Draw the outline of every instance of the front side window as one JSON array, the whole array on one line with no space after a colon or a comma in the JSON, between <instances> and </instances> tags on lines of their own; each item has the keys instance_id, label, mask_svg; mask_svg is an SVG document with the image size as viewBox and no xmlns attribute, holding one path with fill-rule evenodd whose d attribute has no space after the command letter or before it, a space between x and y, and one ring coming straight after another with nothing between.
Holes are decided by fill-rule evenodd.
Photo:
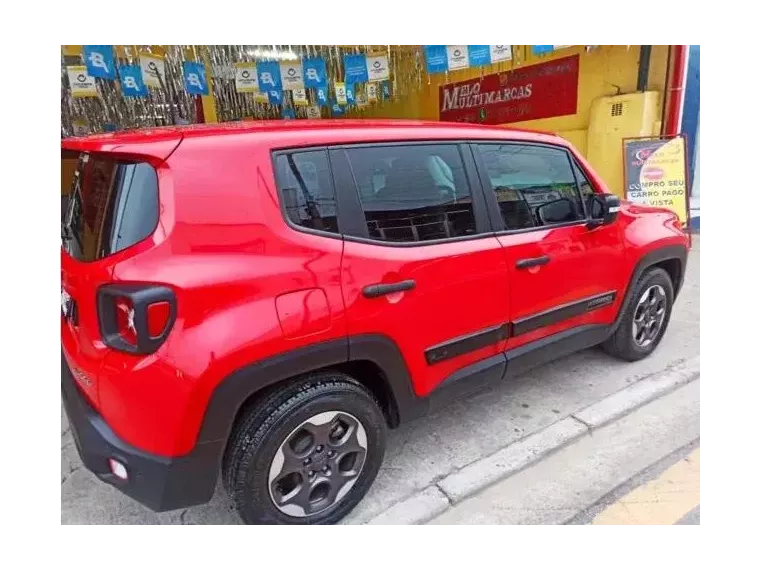
<instances>
[{"instance_id":1,"label":"front side window","mask_svg":"<svg viewBox=\"0 0 760 570\"><path fill-rule=\"evenodd\" d=\"M565 150L540 146L510 143L506 144L481 144L477 145L493 190L496 194L499 208L507 230L522 229L583 220L585 215L576 184L571 163Z\"/></svg>"},{"instance_id":2,"label":"front side window","mask_svg":"<svg viewBox=\"0 0 760 570\"><path fill-rule=\"evenodd\" d=\"M347 149L346 154L358 189L362 209L370 238L390 242L417 242L469 236L476 233L471 191L465 175L463 162L458 147L451 144L432 144L428 145L409 145L377 146Z\"/></svg>"},{"instance_id":3,"label":"front side window","mask_svg":"<svg viewBox=\"0 0 760 570\"><path fill-rule=\"evenodd\" d=\"M275 161L277 176L277 182L283 201L286 216L294 224L301 227L334 233L338 233L337 211L335 195L326 151L303 151L277 155Z\"/></svg>"}]
</instances>

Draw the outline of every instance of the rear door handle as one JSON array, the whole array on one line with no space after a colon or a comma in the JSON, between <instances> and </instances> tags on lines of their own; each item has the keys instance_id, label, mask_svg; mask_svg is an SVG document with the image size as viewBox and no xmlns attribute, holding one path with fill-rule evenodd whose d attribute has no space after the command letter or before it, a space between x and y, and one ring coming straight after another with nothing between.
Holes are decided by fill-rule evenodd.
<instances>
[{"instance_id":1,"label":"rear door handle","mask_svg":"<svg viewBox=\"0 0 760 570\"><path fill-rule=\"evenodd\" d=\"M545 265L549 263L550 257L545 255L540 257L530 258L521 259L516 262L516 267L519 269L524 269L532 267Z\"/></svg>"},{"instance_id":2,"label":"rear door handle","mask_svg":"<svg viewBox=\"0 0 760 570\"><path fill-rule=\"evenodd\" d=\"M376 298L391 293L410 290L415 288L416 284L415 280L405 280L396 283L388 284L376 284L365 286L362 291L365 298Z\"/></svg>"}]
</instances>

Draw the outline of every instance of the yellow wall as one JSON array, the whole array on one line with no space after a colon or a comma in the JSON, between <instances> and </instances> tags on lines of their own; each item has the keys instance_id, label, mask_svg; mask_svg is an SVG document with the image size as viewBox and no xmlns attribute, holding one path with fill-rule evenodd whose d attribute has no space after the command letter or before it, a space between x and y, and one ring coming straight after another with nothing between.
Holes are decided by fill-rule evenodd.
<instances>
[{"instance_id":1,"label":"yellow wall","mask_svg":"<svg viewBox=\"0 0 760 570\"><path fill-rule=\"evenodd\" d=\"M580 57L578 111L576 115L512 123L511 126L552 131L565 136L585 152L585 133L578 133L588 129L592 101L600 97L635 92L638 73L638 62L640 46L601 46L589 52L582 46L572 46L544 56L533 55L529 46L513 46L513 60L487 66L431 75L418 91L398 101L367 109L360 115L366 117L439 119L439 87L444 84L462 81L564 57L578 53ZM649 90L662 91L664 87L667 62L667 46L653 46L650 61Z\"/></svg>"}]
</instances>

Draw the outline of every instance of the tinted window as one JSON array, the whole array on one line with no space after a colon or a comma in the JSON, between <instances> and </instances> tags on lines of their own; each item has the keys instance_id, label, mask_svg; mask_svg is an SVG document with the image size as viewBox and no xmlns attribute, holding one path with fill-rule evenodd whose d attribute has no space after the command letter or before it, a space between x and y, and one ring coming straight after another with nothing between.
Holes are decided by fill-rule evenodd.
<instances>
[{"instance_id":1,"label":"tinted window","mask_svg":"<svg viewBox=\"0 0 760 570\"><path fill-rule=\"evenodd\" d=\"M336 201L326 151L306 151L278 155L276 159L277 181L283 201L285 213L291 222L302 227L338 233Z\"/></svg>"},{"instance_id":2,"label":"tinted window","mask_svg":"<svg viewBox=\"0 0 760 570\"><path fill-rule=\"evenodd\" d=\"M361 203L370 238L384 241L401 242L418 242L466 236L476 234L471 193L465 176L463 163L457 145L397 145L348 149L347 156L359 191Z\"/></svg>"},{"instance_id":3,"label":"tinted window","mask_svg":"<svg viewBox=\"0 0 760 570\"><path fill-rule=\"evenodd\" d=\"M71 190L66 200L62 200L62 206L66 208L63 223L64 244L70 255L84 261L92 261L120 251L150 236L158 223L158 184L156 172L151 165L143 162L130 162L112 159L106 155L81 154L77 157L78 163L73 173ZM70 160L71 154L66 152L65 159Z\"/></svg>"},{"instance_id":4,"label":"tinted window","mask_svg":"<svg viewBox=\"0 0 760 570\"><path fill-rule=\"evenodd\" d=\"M585 218L569 157L564 150L529 145L511 144L500 145L492 144L480 144L478 148L485 164L486 172L497 198L506 229L520 229L573 221Z\"/></svg>"}]
</instances>

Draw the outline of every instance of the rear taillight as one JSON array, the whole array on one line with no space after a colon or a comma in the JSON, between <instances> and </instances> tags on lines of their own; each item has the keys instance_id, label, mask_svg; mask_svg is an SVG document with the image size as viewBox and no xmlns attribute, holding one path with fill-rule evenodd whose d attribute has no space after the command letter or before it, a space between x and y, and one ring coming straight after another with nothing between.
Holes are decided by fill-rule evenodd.
<instances>
[{"instance_id":1,"label":"rear taillight","mask_svg":"<svg viewBox=\"0 0 760 570\"><path fill-rule=\"evenodd\" d=\"M106 345L117 350L137 354L148 354L154 352L167 339L176 318L177 311L175 294L170 288L163 286L135 284L112 284L101 287L98 292L98 311L100 331Z\"/></svg>"},{"instance_id":2,"label":"rear taillight","mask_svg":"<svg viewBox=\"0 0 760 570\"><path fill-rule=\"evenodd\" d=\"M116 313L116 331L123 340L130 345L137 346L137 333L134 321L134 308L130 299L126 297L122 297L114 300Z\"/></svg>"}]
</instances>

